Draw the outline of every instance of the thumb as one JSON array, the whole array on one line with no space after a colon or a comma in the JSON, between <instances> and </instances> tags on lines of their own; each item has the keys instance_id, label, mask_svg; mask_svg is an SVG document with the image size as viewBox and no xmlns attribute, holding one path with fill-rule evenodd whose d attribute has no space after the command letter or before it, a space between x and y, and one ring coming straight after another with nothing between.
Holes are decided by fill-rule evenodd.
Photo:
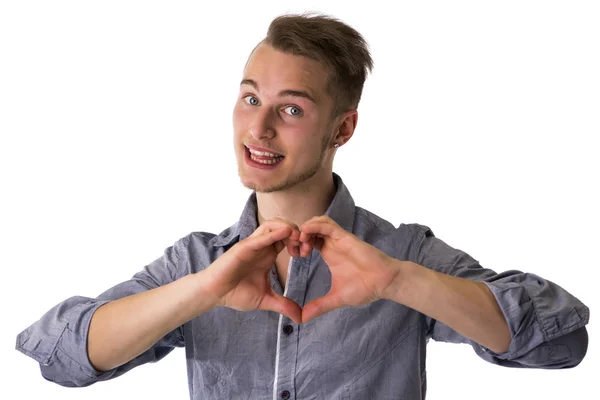
<instances>
[{"instance_id":1,"label":"thumb","mask_svg":"<svg viewBox=\"0 0 600 400\"><path fill-rule=\"evenodd\" d=\"M302 310L299 305L292 300L278 294L272 290L270 293L265 294L259 306L259 309L277 312L286 316L293 320L296 324L300 324L302 321Z\"/></svg>"},{"instance_id":2,"label":"thumb","mask_svg":"<svg viewBox=\"0 0 600 400\"><path fill-rule=\"evenodd\" d=\"M305 323L312 319L338 308L342 307L343 305L339 299L335 295L330 292L324 296L311 301L304 306L302 310L302 322Z\"/></svg>"}]
</instances>

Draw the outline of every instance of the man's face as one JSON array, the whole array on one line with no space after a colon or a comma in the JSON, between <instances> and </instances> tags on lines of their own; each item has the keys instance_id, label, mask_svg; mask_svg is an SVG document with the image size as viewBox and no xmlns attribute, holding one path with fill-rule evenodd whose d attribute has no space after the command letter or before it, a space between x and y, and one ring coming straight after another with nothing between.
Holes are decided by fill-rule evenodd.
<instances>
[{"instance_id":1,"label":"man's face","mask_svg":"<svg viewBox=\"0 0 600 400\"><path fill-rule=\"evenodd\" d=\"M243 185L258 192L282 191L304 182L323 171L332 154L327 152L331 147L332 126L331 115L333 103L326 91L328 75L326 68L314 60L277 51L268 45L261 44L254 51L247 63L233 115L234 143L239 175Z\"/></svg>"}]
</instances>

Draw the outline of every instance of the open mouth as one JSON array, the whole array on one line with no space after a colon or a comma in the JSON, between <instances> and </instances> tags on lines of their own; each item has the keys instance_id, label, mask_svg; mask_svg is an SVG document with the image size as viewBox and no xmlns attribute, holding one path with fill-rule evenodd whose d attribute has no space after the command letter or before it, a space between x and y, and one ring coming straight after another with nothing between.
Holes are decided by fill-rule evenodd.
<instances>
[{"instance_id":1,"label":"open mouth","mask_svg":"<svg viewBox=\"0 0 600 400\"><path fill-rule=\"evenodd\" d=\"M277 153L270 152L264 151L259 151L249 148L245 146L245 150L248 161L261 165L266 166L273 166L279 164L284 158L284 156Z\"/></svg>"}]
</instances>

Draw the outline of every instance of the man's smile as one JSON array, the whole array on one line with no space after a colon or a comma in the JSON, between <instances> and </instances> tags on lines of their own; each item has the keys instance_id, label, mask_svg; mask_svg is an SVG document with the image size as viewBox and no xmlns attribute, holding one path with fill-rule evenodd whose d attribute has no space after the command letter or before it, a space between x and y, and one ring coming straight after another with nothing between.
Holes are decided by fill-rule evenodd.
<instances>
[{"instance_id":1,"label":"man's smile","mask_svg":"<svg viewBox=\"0 0 600 400\"><path fill-rule=\"evenodd\" d=\"M274 167L280 163L284 158L284 156L274 152L267 151L261 148L245 146L246 163L252 166L269 167Z\"/></svg>"}]
</instances>

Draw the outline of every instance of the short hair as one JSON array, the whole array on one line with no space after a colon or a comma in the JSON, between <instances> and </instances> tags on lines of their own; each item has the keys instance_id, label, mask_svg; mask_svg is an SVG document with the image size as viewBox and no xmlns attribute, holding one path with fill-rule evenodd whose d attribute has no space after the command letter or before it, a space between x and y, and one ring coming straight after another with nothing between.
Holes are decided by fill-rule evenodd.
<instances>
[{"instance_id":1,"label":"short hair","mask_svg":"<svg viewBox=\"0 0 600 400\"><path fill-rule=\"evenodd\" d=\"M357 108L361 97L363 88L367 75L373 68L373 63L367 42L355 29L335 18L322 14L302 13L304 14L288 14L277 17L270 24L266 37L262 42L282 52L307 57L323 64L330 72L327 91L334 101L333 117L345 112Z\"/></svg>"}]
</instances>

